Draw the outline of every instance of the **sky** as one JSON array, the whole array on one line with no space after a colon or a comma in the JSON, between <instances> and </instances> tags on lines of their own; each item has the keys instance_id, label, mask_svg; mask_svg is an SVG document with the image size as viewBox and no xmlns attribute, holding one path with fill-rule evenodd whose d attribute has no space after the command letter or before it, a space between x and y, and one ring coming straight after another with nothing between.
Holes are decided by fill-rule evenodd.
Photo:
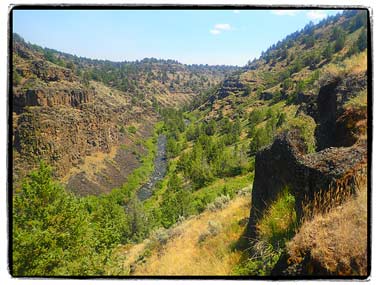
<instances>
[{"instance_id":1,"label":"sky","mask_svg":"<svg viewBox=\"0 0 380 285\"><path fill-rule=\"evenodd\" d=\"M62 10L13 10L13 30L29 42L75 55L96 59L105 59L115 61L132 61L152 57L164 59L174 59L186 64L222 64L243 66L250 60L260 56L261 52L289 34L301 29L312 20L315 24L328 15L333 15L342 11L336 10Z\"/></svg>"}]
</instances>

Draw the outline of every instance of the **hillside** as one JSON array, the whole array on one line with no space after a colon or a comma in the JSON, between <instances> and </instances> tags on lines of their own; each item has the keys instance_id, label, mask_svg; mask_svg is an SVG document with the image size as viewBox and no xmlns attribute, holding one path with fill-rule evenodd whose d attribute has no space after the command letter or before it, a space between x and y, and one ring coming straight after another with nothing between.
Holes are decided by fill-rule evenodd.
<instances>
[{"instance_id":1,"label":"hillside","mask_svg":"<svg viewBox=\"0 0 380 285\"><path fill-rule=\"evenodd\" d=\"M264 52L261 57L250 62L240 73L229 77L219 87L199 108L200 113L209 123L215 120L217 125L227 117L235 124L243 125L239 144L249 143L248 155L254 156L255 177L253 185L250 219L247 228L247 237L252 241L251 257L241 270L248 274L271 275L366 275L366 230L367 224L348 216L350 204L358 203L353 193L364 193L366 188L356 181L366 181L367 147L367 39L366 12L348 12L326 19L315 25L307 25L304 29L289 36ZM319 226L321 217L332 224L323 229L321 235L333 235L326 250L322 238L315 243L305 236ZM335 228L342 223L349 228L356 228L361 240L360 249L356 246L355 233L346 238L343 228ZM298 230L295 226L305 221L291 245L290 251L299 253L297 257L286 261L288 256L286 244ZM265 249L274 254L256 252L262 243L266 244ZM293 217L286 221L275 221L276 215ZM367 209L366 197L359 199L361 209ZM347 248L337 246L336 241L345 239ZM288 201L293 201L291 207L283 205L285 196ZM360 217L366 217L366 212L356 211ZM302 239L308 240L311 244L301 243ZM357 251L348 250L354 247Z\"/></svg>"},{"instance_id":2,"label":"hillside","mask_svg":"<svg viewBox=\"0 0 380 285\"><path fill-rule=\"evenodd\" d=\"M368 109L370 69L368 65L368 14L366 10L347 10L340 14L326 18L317 24L311 23L272 46L242 68L222 66L187 66L171 60L146 59L141 61L117 63L85 59L28 44L14 36L13 112L14 180L20 180L40 159L55 167L53 178L49 167L43 162L15 189L13 213L13 241L14 276L64 275L97 276L218 275L279 277L350 277L365 278L368 274L368 166L368 122L371 118ZM66 190L57 181L65 184Z\"/></svg>"}]
</instances>

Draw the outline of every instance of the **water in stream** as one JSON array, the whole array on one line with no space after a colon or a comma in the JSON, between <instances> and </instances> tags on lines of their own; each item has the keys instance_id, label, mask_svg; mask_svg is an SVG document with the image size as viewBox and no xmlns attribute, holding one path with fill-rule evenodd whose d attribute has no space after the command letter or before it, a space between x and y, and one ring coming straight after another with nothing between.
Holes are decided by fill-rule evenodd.
<instances>
[{"instance_id":1,"label":"water in stream","mask_svg":"<svg viewBox=\"0 0 380 285\"><path fill-rule=\"evenodd\" d=\"M137 192L137 196L140 201L143 201L149 198L152 194L155 186L157 182L163 179L166 174L167 169L166 147L167 139L165 135L162 134L158 136L157 143L157 151L156 156L154 162L154 170L150 177L148 182L141 187Z\"/></svg>"}]
</instances>

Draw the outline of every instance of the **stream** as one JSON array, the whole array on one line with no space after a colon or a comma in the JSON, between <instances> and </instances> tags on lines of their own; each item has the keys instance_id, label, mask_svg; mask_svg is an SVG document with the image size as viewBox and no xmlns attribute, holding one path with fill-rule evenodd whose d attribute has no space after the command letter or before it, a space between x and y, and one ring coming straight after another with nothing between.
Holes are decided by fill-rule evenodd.
<instances>
[{"instance_id":1,"label":"stream","mask_svg":"<svg viewBox=\"0 0 380 285\"><path fill-rule=\"evenodd\" d=\"M160 134L157 139L157 149L156 156L154 162L154 170L151 175L148 182L143 185L137 192L137 196L140 201L143 201L151 197L156 183L163 179L166 174L167 169L166 146L167 140L166 135Z\"/></svg>"}]
</instances>

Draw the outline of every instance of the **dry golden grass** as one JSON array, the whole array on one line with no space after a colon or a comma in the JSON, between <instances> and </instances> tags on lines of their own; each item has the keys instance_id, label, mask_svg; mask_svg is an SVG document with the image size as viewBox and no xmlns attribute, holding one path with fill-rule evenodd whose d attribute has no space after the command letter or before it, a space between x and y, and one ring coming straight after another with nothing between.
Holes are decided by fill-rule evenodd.
<instances>
[{"instance_id":1,"label":"dry golden grass","mask_svg":"<svg viewBox=\"0 0 380 285\"><path fill-rule=\"evenodd\" d=\"M349 100L344 106L344 108L358 108L367 106L367 98L368 93L367 89L363 89L365 90L360 91L358 95Z\"/></svg>"},{"instance_id":2,"label":"dry golden grass","mask_svg":"<svg viewBox=\"0 0 380 285\"><path fill-rule=\"evenodd\" d=\"M173 238L164 245L154 249L151 256L147 258L145 263L137 265L135 270L134 275L228 275L241 258L242 252L232 249L235 242L237 242L243 233L245 225L238 225L238 221L249 216L250 206L250 195L238 197L229 203L227 207L219 211L214 212L206 211L200 215L192 218L179 225L176 230L182 234ZM208 232L209 222L220 225L220 232L214 236L212 235L207 236L203 242L199 243L199 236ZM131 261L131 255L129 252L124 264L124 268L128 267ZM136 251L130 249L127 251L132 251L134 256L136 256ZM142 252L141 246L139 249Z\"/></svg>"},{"instance_id":3,"label":"dry golden grass","mask_svg":"<svg viewBox=\"0 0 380 285\"><path fill-rule=\"evenodd\" d=\"M351 74L359 74L367 71L367 55L366 50L360 53L347 58L341 62L337 63L331 63L327 65L321 69L322 75L319 81L322 86L324 81L328 81L332 78L339 78L337 77L343 78Z\"/></svg>"},{"instance_id":4,"label":"dry golden grass","mask_svg":"<svg viewBox=\"0 0 380 285\"><path fill-rule=\"evenodd\" d=\"M91 180L91 178L95 180L95 175L105 169L105 165L106 161L112 160L115 156L119 147L117 146L113 146L110 148L110 152L106 153L107 152L97 152L90 154L92 155L87 156L83 159L83 163L70 169L66 176L61 179L62 182L67 182L70 177L83 171L87 174L87 175Z\"/></svg>"},{"instance_id":5,"label":"dry golden grass","mask_svg":"<svg viewBox=\"0 0 380 285\"><path fill-rule=\"evenodd\" d=\"M314 215L312 219L305 221L296 235L287 245L291 260L295 262L300 262L305 254L309 252L313 260L318 262L321 266L333 274L342 275L359 275L363 276L367 274L367 189L366 180L362 180L359 185L357 194L347 199L345 203L332 209L325 213L321 212Z\"/></svg>"}]
</instances>

